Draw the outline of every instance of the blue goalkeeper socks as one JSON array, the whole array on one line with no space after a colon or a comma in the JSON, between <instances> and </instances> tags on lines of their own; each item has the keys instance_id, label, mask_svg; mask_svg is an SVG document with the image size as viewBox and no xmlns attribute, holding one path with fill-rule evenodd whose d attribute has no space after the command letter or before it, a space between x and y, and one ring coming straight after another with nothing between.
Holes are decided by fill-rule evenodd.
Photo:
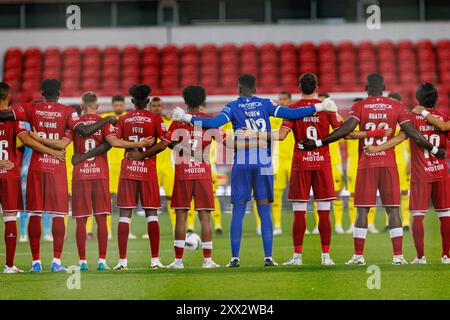
<instances>
[{"instance_id":1,"label":"blue goalkeeper socks","mask_svg":"<svg viewBox=\"0 0 450 320\"><path fill-rule=\"evenodd\" d=\"M263 244L264 249L265 257L272 257L273 233L273 228L271 216L271 204L257 204L258 213L260 218L261 224L261 232Z\"/></svg>"},{"instance_id":2,"label":"blue goalkeeper socks","mask_svg":"<svg viewBox=\"0 0 450 320\"><path fill-rule=\"evenodd\" d=\"M232 210L232 216L230 228L230 238L232 254L232 257L236 258L239 257L240 246L242 234L243 220L245 215L246 207L246 203L234 203Z\"/></svg>"}]
</instances>

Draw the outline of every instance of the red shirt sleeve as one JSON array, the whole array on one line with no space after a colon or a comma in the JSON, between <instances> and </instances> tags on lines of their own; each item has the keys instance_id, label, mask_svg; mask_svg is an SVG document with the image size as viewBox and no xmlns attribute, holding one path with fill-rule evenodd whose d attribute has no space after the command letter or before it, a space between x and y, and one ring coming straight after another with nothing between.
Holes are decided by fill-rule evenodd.
<instances>
[{"instance_id":1,"label":"red shirt sleeve","mask_svg":"<svg viewBox=\"0 0 450 320\"><path fill-rule=\"evenodd\" d=\"M399 125L401 125L406 122L411 121L414 116L412 113L405 108L402 107L402 110L399 115L397 121Z\"/></svg>"},{"instance_id":2,"label":"red shirt sleeve","mask_svg":"<svg viewBox=\"0 0 450 320\"><path fill-rule=\"evenodd\" d=\"M179 126L179 122L177 122L173 121L170 126L168 130L167 130L163 136L161 136L161 139L166 141L168 142L172 142L172 137L173 133Z\"/></svg>"},{"instance_id":3,"label":"red shirt sleeve","mask_svg":"<svg viewBox=\"0 0 450 320\"><path fill-rule=\"evenodd\" d=\"M292 130L294 123L294 121L288 119L284 119L280 127L280 128L284 127L290 129L288 130Z\"/></svg>"},{"instance_id":4,"label":"red shirt sleeve","mask_svg":"<svg viewBox=\"0 0 450 320\"><path fill-rule=\"evenodd\" d=\"M22 121L16 121L14 128L15 135L18 136L23 133L27 132Z\"/></svg>"},{"instance_id":5,"label":"red shirt sleeve","mask_svg":"<svg viewBox=\"0 0 450 320\"><path fill-rule=\"evenodd\" d=\"M23 121L30 122L29 119L29 110L31 106L31 104L30 103L26 103L21 106L13 108L10 110L14 113L15 119L15 120L19 121Z\"/></svg>"},{"instance_id":6,"label":"red shirt sleeve","mask_svg":"<svg viewBox=\"0 0 450 320\"><path fill-rule=\"evenodd\" d=\"M66 127L67 129L71 129L73 130L77 125L81 123L81 119L79 117L77 113L74 109L70 107L66 107L65 111L66 113L66 120L67 118Z\"/></svg>"},{"instance_id":7,"label":"red shirt sleeve","mask_svg":"<svg viewBox=\"0 0 450 320\"><path fill-rule=\"evenodd\" d=\"M123 117L120 117L117 122L115 128L116 133L116 137L120 139L123 138L123 126L124 120L123 122Z\"/></svg>"},{"instance_id":8,"label":"red shirt sleeve","mask_svg":"<svg viewBox=\"0 0 450 320\"><path fill-rule=\"evenodd\" d=\"M167 129L167 128L161 116L156 116L154 117L155 133L156 137L161 138L166 135Z\"/></svg>"},{"instance_id":9,"label":"red shirt sleeve","mask_svg":"<svg viewBox=\"0 0 450 320\"><path fill-rule=\"evenodd\" d=\"M71 142L72 140L73 142L73 131L71 130L66 130L65 132L65 136L63 138Z\"/></svg>"},{"instance_id":10,"label":"red shirt sleeve","mask_svg":"<svg viewBox=\"0 0 450 320\"><path fill-rule=\"evenodd\" d=\"M360 103L355 103L352 107L350 111L349 112L349 116L354 118L358 120L359 123L361 120L361 112L362 104Z\"/></svg>"},{"instance_id":11,"label":"red shirt sleeve","mask_svg":"<svg viewBox=\"0 0 450 320\"><path fill-rule=\"evenodd\" d=\"M116 132L115 127L110 123L108 123L104 125L103 130L104 139L108 138L110 136L116 136Z\"/></svg>"},{"instance_id":12,"label":"red shirt sleeve","mask_svg":"<svg viewBox=\"0 0 450 320\"><path fill-rule=\"evenodd\" d=\"M341 118L338 114L337 112L327 112L327 115L329 119L330 124L333 129L339 128L343 123L342 119Z\"/></svg>"}]
</instances>

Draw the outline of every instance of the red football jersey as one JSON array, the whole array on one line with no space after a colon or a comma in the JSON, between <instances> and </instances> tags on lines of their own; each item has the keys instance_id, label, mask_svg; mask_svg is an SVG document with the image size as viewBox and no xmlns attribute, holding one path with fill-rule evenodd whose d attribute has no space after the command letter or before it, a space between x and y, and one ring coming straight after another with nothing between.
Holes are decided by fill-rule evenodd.
<instances>
[{"instance_id":1,"label":"red football jersey","mask_svg":"<svg viewBox=\"0 0 450 320\"><path fill-rule=\"evenodd\" d=\"M129 112L125 115L120 117L116 126L117 137L126 141L130 141L137 142L145 138L151 137L160 138L166 134L166 128L161 116L156 115L148 110L134 110ZM140 161L127 159L125 157L122 161L120 178L144 181L157 181L156 162L156 156L153 156Z\"/></svg>"},{"instance_id":2,"label":"red football jersey","mask_svg":"<svg viewBox=\"0 0 450 320\"><path fill-rule=\"evenodd\" d=\"M74 166L73 173L73 180L109 179L107 153L94 157L87 160ZM77 133L74 133L73 139L74 147L74 154L83 154L97 147L109 136L115 136L116 134L113 124L107 123L99 130L89 137L84 137ZM84 114L79 117L83 124L88 125L95 123L102 119L101 117L95 114Z\"/></svg>"},{"instance_id":3,"label":"red football jersey","mask_svg":"<svg viewBox=\"0 0 450 320\"><path fill-rule=\"evenodd\" d=\"M417 183L422 182L432 182L446 179L448 174L448 166L446 160L442 160L431 154L428 150L420 148L414 141L410 141L411 157L411 182ZM447 148L448 132L443 132L427 122L421 115L414 115L412 119L414 127L432 144L437 147ZM432 109L427 109L432 115L446 122L450 119L443 113Z\"/></svg>"},{"instance_id":4,"label":"red football jersey","mask_svg":"<svg viewBox=\"0 0 450 320\"><path fill-rule=\"evenodd\" d=\"M378 167L396 167L395 151L394 148L376 153L368 154L363 151L363 146L379 145L384 144L386 141L394 136L397 124L400 125L410 120L410 113L398 102L382 96L371 96L354 104L349 115L359 121L360 130L369 131L377 129L386 129L391 128L392 132L389 137L377 138L373 137L359 140L359 156L358 169Z\"/></svg>"},{"instance_id":5,"label":"red football jersey","mask_svg":"<svg viewBox=\"0 0 450 320\"><path fill-rule=\"evenodd\" d=\"M175 142L180 141L183 145L183 150L179 152L174 152L175 158L175 181L190 180L200 180L207 179L211 180L211 166L209 162L210 146L212 139L216 139L221 144L226 138L225 133L220 129L203 129L192 126L193 125L173 121L167 133L163 138L165 140L169 142ZM198 155L205 155L207 158L207 162L201 161L196 159L192 156L192 152L200 152L202 153ZM203 113L192 113L192 115L200 117L211 117L207 114ZM189 154L183 154L184 150L189 150Z\"/></svg>"},{"instance_id":6,"label":"red football jersey","mask_svg":"<svg viewBox=\"0 0 450 320\"><path fill-rule=\"evenodd\" d=\"M57 140L62 138L66 138L66 130L73 130L80 122L79 116L73 108L56 102L40 102L38 103L31 103L12 109L15 115L16 120L28 121L32 127L34 127L40 136L48 139ZM50 155L33 152L29 168L33 170L39 170L45 172L53 172L56 170L62 170L66 171L66 166L65 162L61 161Z\"/></svg>"},{"instance_id":7,"label":"red football jersey","mask_svg":"<svg viewBox=\"0 0 450 320\"><path fill-rule=\"evenodd\" d=\"M17 136L18 136L26 131L22 123L18 121L9 121L5 122L0 122L0 160L8 160L14 163L14 167L10 170L0 169L0 179L11 178L19 178L20 176L21 158L20 153L17 149L16 144L16 140ZM1 109L0 112L4 112L10 109Z\"/></svg>"},{"instance_id":8,"label":"red football jersey","mask_svg":"<svg viewBox=\"0 0 450 320\"><path fill-rule=\"evenodd\" d=\"M332 166L328 145L316 149L311 151L300 150L298 147L298 143L307 139L317 140L329 136L330 126L334 129L341 126L342 122L337 113L333 112L320 112L313 115L297 120L285 120L281 126L288 128L293 132L295 140L292 168L294 170L318 170ZM302 99L290 106L290 108L298 108L306 106L312 106L315 104L320 103L320 100L314 99Z\"/></svg>"}]
</instances>

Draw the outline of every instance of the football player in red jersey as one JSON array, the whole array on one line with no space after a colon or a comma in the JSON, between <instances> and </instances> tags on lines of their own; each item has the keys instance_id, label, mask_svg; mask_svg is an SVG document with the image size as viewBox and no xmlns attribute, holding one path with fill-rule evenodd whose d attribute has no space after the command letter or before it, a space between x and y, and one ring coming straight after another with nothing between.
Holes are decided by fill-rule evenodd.
<instances>
[{"instance_id":1,"label":"football player in red jersey","mask_svg":"<svg viewBox=\"0 0 450 320\"><path fill-rule=\"evenodd\" d=\"M380 145L386 142L388 137L380 138L369 137L360 141L358 170L356 182L355 205L358 209L354 232L354 241L355 251L353 257L346 263L359 265L366 264L363 255L365 239L367 234L367 215L370 208L376 205L377 188L379 190L383 204L389 216L389 229L392 242L394 255L392 263L396 265L407 263L402 254L403 231L401 219L399 214L400 196L398 172L396 167L395 154L393 149L371 154L364 152L363 147L370 145ZM300 145L306 150L312 150L343 138L352 132L359 123L360 129L365 131L393 129L398 123L404 132L421 147L444 159L446 150L437 149L413 127L408 114L399 103L383 96L383 90L385 89L383 77L377 73L372 73L367 76L366 89L369 97L353 105L349 117L342 126L326 137L318 140L309 139ZM392 138L393 132L388 136Z\"/></svg>"},{"instance_id":2,"label":"football player in red jersey","mask_svg":"<svg viewBox=\"0 0 450 320\"><path fill-rule=\"evenodd\" d=\"M437 128L442 131L450 131L450 121L444 121L438 117L434 117L429 111L427 111L425 107L421 106L416 106L412 111L416 114L421 115L431 124Z\"/></svg>"},{"instance_id":3,"label":"football player in red jersey","mask_svg":"<svg viewBox=\"0 0 450 320\"><path fill-rule=\"evenodd\" d=\"M171 205L176 213L175 238L174 242L175 260L167 267L178 269L184 268L182 259L185 245L186 225L187 214L191 206L191 200L194 199L196 212L198 211L201 224L201 236L204 259L202 268L215 268L220 266L211 259L212 244L211 213L214 209L214 200L209 149L212 139L217 139L221 144L225 139L225 133L219 129L204 129L180 122L172 122L167 133L158 144L143 152L134 152L128 157L138 160L155 155L169 147L177 145L175 155L175 179ZM208 115L199 111L206 98L206 93L204 88L200 86L189 86L183 89L183 98L188 107L188 113L202 117L209 117ZM197 160L195 154L201 152L201 159Z\"/></svg>"},{"instance_id":4,"label":"football player in red jersey","mask_svg":"<svg viewBox=\"0 0 450 320\"><path fill-rule=\"evenodd\" d=\"M140 201L145 212L147 220L147 231L149 235L151 250L151 268L164 268L159 259L159 248L160 232L157 211L160 207L160 196L156 170L156 159L153 155L140 161L129 159L126 155L132 148L126 147L125 156L122 162L118 188L117 205L120 209L120 215L118 229L119 262L113 269L118 270L128 269L127 256L127 246L132 212ZM135 109L119 118L116 128L116 136L122 143L141 142L148 146L154 143L153 139L160 138L166 134L166 128L161 117L146 109L149 102L150 86L135 84L129 90ZM115 144L109 137L97 147L82 155L75 156L72 160L73 164L106 153L111 147L125 147Z\"/></svg>"},{"instance_id":5,"label":"football player in red jersey","mask_svg":"<svg viewBox=\"0 0 450 320\"><path fill-rule=\"evenodd\" d=\"M5 225L5 234L6 260L4 271L6 273L15 273L23 271L14 266L14 258L17 239L17 229L16 222L17 212L23 210L23 206L20 176L21 157L16 147L16 136L26 145L30 147L38 153L45 153L60 160L64 159L64 151L54 150L43 145L30 137L20 121L10 121L8 122L0 122L0 201L2 208L3 218ZM11 111L9 105L11 97L9 85L1 81L0 86L0 116Z\"/></svg>"},{"instance_id":6,"label":"football player in red jersey","mask_svg":"<svg viewBox=\"0 0 450 320\"><path fill-rule=\"evenodd\" d=\"M68 205L69 199L67 185L66 163L50 154L44 154L35 152L32 156L27 181L26 209L31 213L28 228L30 245L33 259L31 272L42 272L40 256L41 216L42 212L53 213L52 233L54 239L53 246L53 258L51 272L66 271L61 262L61 257L65 235L64 216L68 214ZM87 126L81 123L77 114L72 108L57 102L60 95L60 81L53 79L47 79L41 83L41 91L46 101L25 104L7 111L0 114L0 121L27 121L36 130L38 135L47 141L58 143L64 138L67 130L73 130L84 136L89 136L109 122L116 122L114 117L106 118L96 123Z\"/></svg>"},{"instance_id":7,"label":"football player in red jersey","mask_svg":"<svg viewBox=\"0 0 450 320\"><path fill-rule=\"evenodd\" d=\"M310 191L312 187L317 204L319 217L318 227L320 235L322 248L322 265L333 265L334 263L329 254L329 249L331 241L331 231L330 214L331 202L336 199L331 164L331 160L328 145L313 151L304 151L294 146L294 150L288 197L292 203L294 214L294 219L292 231L292 235L294 246L294 256L283 265L302 265L301 257L303 241L306 229L306 208L310 198ZM284 120L279 132L279 139L284 140L291 130L294 134L296 145L300 142L309 139L317 140L328 135L331 126L333 130L343 124L336 112L322 112L297 120ZM299 89L303 98L289 107L296 108L321 103L317 98L318 80L316 74L306 73L299 77Z\"/></svg>"},{"instance_id":8,"label":"football player in red jersey","mask_svg":"<svg viewBox=\"0 0 450 320\"><path fill-rule=\"evenodd\" d=\"M441 262L444 264L450 264L450 257L449 253L450 245L450 183L447 162L434 156L430 151L421 147L416 144L411 142L411 153L412 157L411 166L411 182L410 209L413 215L413 223L412 232L417 255L412 262L414 264L426 264L427 262L424 253L424 226L423 222L425 214L429 208L430 198L434 206L434 209L439 216L441 225L440 229L442 241L442 247ZM444 114L434 109L437 99L437 90L431 83L424 83L417 88L416 95L417 99L426 112L422 115L414 115L412 118L413 125L434 147L434 153L436 153L438 148L447 148L448 134L440 130L427 122L428 113L444 122L448 122L448 117ZM398 135L391 139L383 145L366 147L366 151L372 153L381 152L397 145L407 138L406 134L401 131Z\"/></svg>"},{"instance_id":9,"label":"football player in red jersey","mask_svg":"<svg viewBox=\"0 0 450 320\"><path fill-rule=\"evenodd\" d=\"M97 223L97 232L99 255L97 270L104 270L109 269L106 263L106 254L108 238L107 216L111 214L111 197L109 187L109 178L107 153L94 157L85 159L80 156L99 146L105 138L111 146L122 148L139 148L149 146L152 142L147 139L137 142L130 142L118 139L113 124L107 123L99 130L90 136L84 137L77 133L73 135L74 149L74 166L72 184L72 215L76 220L76 238L78 251L80 260L79 265L81 270L87 270L88 268L86 257L86 225L88 217L94 216ZM80 117L81 122L86 125L98 122L102 119L97 113L98 105L98 99L94 92L85 92L82 97L82 104L81 106L83 113Z\"/></svg>"}]
</instances>

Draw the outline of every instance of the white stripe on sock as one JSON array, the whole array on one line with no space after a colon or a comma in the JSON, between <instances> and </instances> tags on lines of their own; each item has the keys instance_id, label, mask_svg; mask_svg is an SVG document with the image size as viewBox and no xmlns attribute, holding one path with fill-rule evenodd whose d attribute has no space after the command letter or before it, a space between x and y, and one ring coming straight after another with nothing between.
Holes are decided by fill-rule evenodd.
<instances>
[{"instance_id":1,"label":"white stripe on sock","mask_svg":"<svg viewBox=\"0 0 450 320\"><path fill-rule=\"evenodd\" d=\"M208 241L210 242L202 242L202 249L212 249L212 241Z\"/></svg>"},{"instance_id":2,"label":"white stripe on sock","mask_svg":"<svg viewBox=\"0 0 450 320\"><path fill-rule=\"evenodd\" d=\"M328 210L328 212L331 208L331 201L320 201L315 203L317 203L317 209L321 211L324 210Z\"/></svg>"},{"instance_id":3,"label":"white stripe on sock","mask_svg":"<svg viewBox=\"0 0 450 320\"><path fill-rule=\"evenodd\" d=\"M183 240L174 240L174 246L180 248L184 248L185 244L185 241Z\"/></svg>"},{"instance_id":4,"label":"white stripe on sock","mask_svg":"<svg viewBox=\"0 0 450 320\"><path fill-rule=\"evenodd\" d=\"M403 236L403 228L399 227L401 228L393 228L389 230L390 237L393 238L399 237Z\"/></svg>"},{"instance_id":5,"label":"white stripe on sock","mask_svg":"<svg viewBox=\"0 0 450 320\"><path fill-rule=\"evenodd\" d=\"M307 203L305 202L292 202L292 205L293 211L306 211L307 207Z\"/></svg>"},{"instance_id":6,"label":"white stripe on sock","mask_svg":"<svg viewBox=\"0 0 450 320\"><path fill-rule=\"evenodd\" d=\"M5 216L4 215L3 220L6 224L6 222L16 221L17 219L17 217L15 216Z\"/></svg>"},{"instance_id":7,"label":"white stripe on sock","mask_svg":"<svg viewBox=\"0 0 450 320\"><path fill-rule=\"evenodd\" d=\"M450 217L450 210L446 210L448 211L437 212L439 218L444 217Z\"/></svg>"},{"instance_id":8,"label":"white stripe on sock","mask_svg":"<svg viewBox=\"0 0 450 320\"><path fill-rule=\"evenodd\" d=\"M367 228L361 228L355 227L354 230L353 234L354 238L357 238L366 239L367 233Z\"/></svg>"},{"instance_id":9,"label":"white stripe on sock","mask_svg":"<svg viewBox=\"0 0 450 320\"><path fill-rule=\"evenodd\" d=\"M157 223L158 219L158 216L148 216L146 219L146 220L148 223L151 222L156 221Z\"/></svg>"},{"instance_id":10,"label":"white stripe on sock","mask_svg":"<svg viewBox=\"0 0 450 320\"><path fill-rule=\"evenodd\" d=\"M127 217L119 217L119 223L126 223L130 224L131 218Z\"/></svg>"}]
</instances>

